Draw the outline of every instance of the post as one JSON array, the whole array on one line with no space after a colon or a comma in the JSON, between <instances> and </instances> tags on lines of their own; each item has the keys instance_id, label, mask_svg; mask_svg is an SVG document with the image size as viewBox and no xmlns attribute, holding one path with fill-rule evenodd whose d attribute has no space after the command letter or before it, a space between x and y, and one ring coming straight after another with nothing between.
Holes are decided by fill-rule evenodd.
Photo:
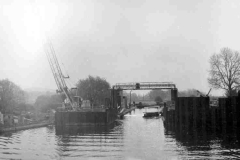
<instances>
[{"instance_id":1,"label":"post","mask_svg":"<svg viewBox=\"0 0 240 160\"><path fill-rule=\"evenodd\" d=\"M189 127L189 102L190 98L189 97L185 97L187 98L184 98L184 122L185 126L184 127L185 131L187 131L188 133Z\"/></svg>"},{"instance_id":2,"label":"post","mask_svg":"<svg viewBox=\"0 0 240 160\"><path fill-rule=\"evenodd\" d=\"M181 97L182 98L179 98L178 102L179 116L179 128L181 132L182 128L183 124L182 125L183 121L183 117L182 119L183 115L183 100L185 100Z\"/></svg>"},{"instance_id":3,"label":"post","mask_svg":"<svg viewBox=\"0 0 240 160\"><path fill-rule=\"evenodd\" d=\"M225 134L226 132L226 99L225 98L221 98L219 102L219 105L221 106L219 106L221 110L221 114L222 124L222 133Z\"/></svg>"},{"instance_id":4,"label":"post","mask_svg":"<svg viewBox=\"0 0 240 160\"><path fill-rule=\"evenodd\" d=\"M211 109L211 129L214 134L216 131L216 108L214 107L212 108Z\"/></svg>"},{"instance_id":5,"label":"post","mask_svg":"<svg viewBox=\"0 0 240 160\"><path fill-rule=\"evenodd\" d=\"M131 95L132 89L130 92L130 108L131 106Z\"/></svg>"},{"instance_id":6,"label":"post","mask_svg":"<svg viewBox=\"0 0 240 160\"><path fill-rule=\"evenodd\" d=\"M179 124L179 98L176 98L175 107L175 127L178 128Z\"/></svg>"},{"instance_id":7,"label":"post","mask_svg":"<svg viewBox=\"0 0 240 160\"><path fill-rule=\"evenodd\" d=\"M237 123L237 130L236 128L237 132L237 139L240 140L240 116L238 116L236 117ZM239 89L237 98L236 102L236 106L239 106L240 104L240 91ZM240 110L239 107L236 107L236 114L239 115L240 114Z\"/></svg>"},{"instance_id":8,"label":"post","mask_svg":"<svg viewBox=\"0 0 240 160\"><path fill-rule=\"evenodd\" d=\"M199 106L198 103L199 105L199 98L195 97L193 99L193 131L197 132L197 115L198 111L197 110Z\"/></svg>"},{"instance_id":9,"label":"post","mask_svg":"<svg viewBox=\"0 0 240 160\"><path fill-rule=\"evenodd\" d=\"M233 97L231 98L232 112L232 130L235 134L236 133L237 127L237 113L236 115L237 111L237 108L236 110L237 106L237 97Z\"/></svg>"},{"instance_id":10,"label":"post","mask_svg":"<svg viewBox=\"0 0 240 160\"><path fill-rule=\"evenodd\" d=\"M0 86L0 103L2 100L3 88L4 87ZM5 114L5 107L6 106L2 105L2 113Z\"/></svg>"},{"instance_id":11,"label":"post","mask_svg":"<svg viewBox=\"0 0 240 160\"><path fill-rule=\"evenodd\" d=\"M178 95L178 91L175 87L175 89L171 89L171 101L174 102L174 106L175 104L174 109L175 109L177 99Z\"/></svg>"}]
</instances>

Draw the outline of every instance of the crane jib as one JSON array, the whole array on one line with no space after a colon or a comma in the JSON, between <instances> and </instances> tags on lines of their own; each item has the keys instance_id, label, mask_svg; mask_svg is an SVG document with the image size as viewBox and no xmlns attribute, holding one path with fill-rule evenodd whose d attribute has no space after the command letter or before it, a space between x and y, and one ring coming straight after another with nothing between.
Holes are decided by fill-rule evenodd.
<instances>
[{"instance_id":1,"label":"crane jib","mask_svg":"<svg viewBox=\"0 0 240 160\"><path fill-rule=\"evenodd\" d=\"M69 90L64 79L65 78L69 78L69 76L65 77L63 74L58 61L57 57L55 53L55 51L52 44L50 40L48 39L46 44L45 45L45 51L53 76L58 88L58 92L63 92L70 104L70 109L74 109L73 100L70 95Z\"/></svg>"}]
</instances>

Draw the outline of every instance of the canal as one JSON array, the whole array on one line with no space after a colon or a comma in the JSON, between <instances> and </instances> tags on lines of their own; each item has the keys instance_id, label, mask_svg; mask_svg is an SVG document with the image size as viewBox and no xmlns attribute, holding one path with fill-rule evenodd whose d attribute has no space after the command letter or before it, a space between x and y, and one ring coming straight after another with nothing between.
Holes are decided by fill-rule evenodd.
<instances>
[{"instance_id":1,"label":"canal","mask_svg":"<svg viewBox=\"0 0 240 160\"><path fill-rule=\"evenodd\" d=\"M64 160L79 159L124 159L128 160L153 159L214 159L239 159L240 155L239 142L235 140L234 136L224 136L215 134L203 133L176 133L173 129L164 127L162 118L157 118L145 119L142 117L145 110L136 109L122 119L110 126L106 128L69 128L65 129L52 126L26 130L12 133L6 133L0 136L0 159L32 159L36 160L49 159L60 159Z\"/></svg>"}]
</instances>

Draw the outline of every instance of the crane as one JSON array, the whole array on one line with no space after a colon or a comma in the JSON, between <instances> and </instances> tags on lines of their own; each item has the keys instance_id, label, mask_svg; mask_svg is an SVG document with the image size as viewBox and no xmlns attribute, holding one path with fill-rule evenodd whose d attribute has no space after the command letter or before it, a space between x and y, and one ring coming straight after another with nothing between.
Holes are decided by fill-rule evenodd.
<instances>
[{"instance_id":1,"label":"crane","mask_svg":"<svg viewBox=\"0 0 240 160\"><path fill-rule=\"evenodd\" d=\"M65 80L65 78L69 78L69 76L65 77L63 74L61 69L56 55L55 52L54 48L50 40L48 39L47 38L44 48L45 48L45 52L54 78L57 85L57 93L64 93L65 96L70 105L70 110L76 110L76 104L75 106L74 101L71 95L70 96L70 91L67 86ZM66 107L66 104L65 105Z\"/></svg>"}]
</instances>

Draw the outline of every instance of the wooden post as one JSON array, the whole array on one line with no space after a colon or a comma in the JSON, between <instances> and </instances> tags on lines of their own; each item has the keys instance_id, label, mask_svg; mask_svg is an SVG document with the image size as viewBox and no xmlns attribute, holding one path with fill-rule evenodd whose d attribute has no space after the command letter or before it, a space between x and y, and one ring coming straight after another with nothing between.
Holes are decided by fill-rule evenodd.
<instances>
[{"instance_id":1,"label":"wooden post","mask_svg":"<svg viewBox=\"0 0 240 160\"><path fill-rule=\"evenodd\" d=\"M164 104L163 112L164 122L166 125L167 121L167 108Z\"/></svg>"},{"instance_id":2,"label":"wooden post","mask_svg":"<svg viewBox=\"0 0 240 160\"><path fill-rule=\"evenodd\" d=\"M188 103L190 99L189 96L188 98L184 98L184 108L185 122L185 128L187 132L189 129L189 103Z\"/></svg>"},{"instance_id":3,"label":"wooden post","mask_svg":"<svg viewBox=\"0 0 240 160\"><path fill-rule=\"evenodd\" d=\"M179 128L179 98L176 99L175 108L175 127L177 131Z\"/></svg>"},{"instance_id":4,"label":"wooden post","mask_svg":"<svg viewBox=\"0 0 240 160\"><path fill-rule=\"evenodd\" d=\"M208 126L209 128L209 123L211 123L211 120L209 116L210 116L210 110L209 106L210 102L209 101L209 97L205 97L204 100L205 98L205 106L204 104L205 108L205 122L206 130Z\"/></svg>"},{"instance_id":5,"label":"wooden post","mask_svg":"<svg viewBox=\"0 0 240 160\"><path fill-rule=\"evenodd\" d=\"M214 107L215 108L211 108L211 129L214 134L216 131L216 108Z\"/></svg>"},{"instance_id":6,"label":"wooden post","mask_svg":"<svg viewBox=\"0 0 240 160\"><path fill-rule=\"evenodd\" d=\"M221 106L220 104L221 109L220 107L221 111L222 126L222 133L225 134L226 132L226 99L224 98L222 98L220 102Z\"/></svg>"},{"instance_id":7,"label":"wooden post","mask_svg":"<svg viewBox=\"0 0 240 160\"><path fill-rule=\"evenodd\" d=\"M240 143L240 91L238 91L238 95L236 101L236 114L237 126L237 130L236 128L237 132L237 138Z\"/></svg>"},{"instance_id":8,"label":"wooden post","mask_svg":"<svg viewBox=\"0 0 240 160\"><path fill-rule=\"evenodd\" d=\"M183 124L182 116L183 118L182 114L183 110L182 103L183 98L179 98L179 102L178 100L179 104L179 126L180 132L182 129L182 124L183 126L182 122Z\"/></svg>"},{"instance_id":9,"label":"wooden post","mask_svg":"<svg viewBox=\"0 0 240 160\"><path fill-rule=\"evenodd\" d=\"M237 117L236 112L237 114L236 106L237 108L236 104L237 106L237 97L233 97L231 98L232 112L232 116L233 120L232 125L232 129L233 133L236 133L237 127Z\"/></svg>"},{"instance_id":10,"label":"wooden post","mask_svg":"<svg viewBox=\"0 0 240 160\"><path fill-rule=\"evenodd\" d=\"M192 132L193 128L193 101L195 97L191 97L190 99L189 97L188 104L188 118L189 128Z\"/></svg>"},{"instance_id":11,"label":"wooden post","mask_svg":"<svg viewBox=\"0 0 240 160\"><path fill-rule=\"evenodd\" d=\"M193 98L193 131L196 131L197 129L197 105L198 101L196 101L200 98L195 98L197 97Z\"/></svg>"},{"instance_id":12,"label":"wooden post","mask_svg":"<svg viewBox=\"0 0 240 160\"><path fill-rule=\"evenodd\" d=\"M206 128L206 110L205 106L206 108L205 103L205 98L203 97L199 98L201 99L201 104L202 118L201 116L202 122L202 127L201 127L204 132Z\"/></svg>"}]
</instances>

